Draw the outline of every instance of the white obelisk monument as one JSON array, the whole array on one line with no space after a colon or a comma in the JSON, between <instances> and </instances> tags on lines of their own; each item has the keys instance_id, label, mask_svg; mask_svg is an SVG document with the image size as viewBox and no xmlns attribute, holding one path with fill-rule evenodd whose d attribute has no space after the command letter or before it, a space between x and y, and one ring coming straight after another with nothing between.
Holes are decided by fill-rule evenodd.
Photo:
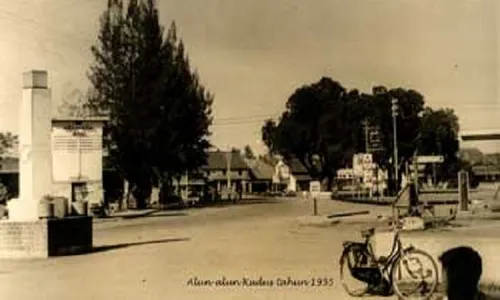
<instances>
[{"instance_id":1,"label":"white obelisk monument","mask_svg":"<svg viewBox=\"0 0 500 300\"><path fill-rule=\"evenodd\" d=\"M20 109L19 138L19 168L20 172L19 179L19 199L15 200L9 208L9 219L14 221L29 220L38 220L40 202L44 196L50 193L52 184L51 126L51 93L48 87L48 77L46 71L30 71L23 74L23 91Z\"/></svg>"}]
</instances>

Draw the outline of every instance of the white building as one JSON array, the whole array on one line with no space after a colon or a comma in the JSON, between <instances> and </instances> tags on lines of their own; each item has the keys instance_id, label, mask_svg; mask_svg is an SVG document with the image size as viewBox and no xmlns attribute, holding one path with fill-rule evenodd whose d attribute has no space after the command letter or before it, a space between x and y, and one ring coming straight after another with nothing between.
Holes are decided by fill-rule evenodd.
<instances>
[{"instance_id":1,"label":"white building","mask_svg":"<svg viewBox=\"0 0 500 300\"><path fill-rule=\"evenodd\" d=\"M73 202L78 200L88 202L89 209L95 204L101 204L104 200L102 179L103 169L103 130L104 122L108 119L101 117L90 117L84 118L64 117L64 118L52 118L51 146L52 148L52 168L53 172L52 183L52 194L55 196L62 196Z\"/></svg>"}]
</instances>

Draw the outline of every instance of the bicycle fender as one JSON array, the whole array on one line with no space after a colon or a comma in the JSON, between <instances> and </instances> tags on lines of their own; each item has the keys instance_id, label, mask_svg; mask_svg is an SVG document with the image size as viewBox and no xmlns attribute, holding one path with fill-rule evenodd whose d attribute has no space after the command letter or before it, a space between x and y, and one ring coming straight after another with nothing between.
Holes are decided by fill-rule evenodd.
<instances>
[{"instance_id":1,"label":"bicycle fender","mask_svg":"<svg viewBox=\"0 0 500 300\"><path fill-rule=\"evenodd\" d=\"M407 246L404 250L404 252L408 252L417 249L412 245Z\"/></svg>"}]
</instances>

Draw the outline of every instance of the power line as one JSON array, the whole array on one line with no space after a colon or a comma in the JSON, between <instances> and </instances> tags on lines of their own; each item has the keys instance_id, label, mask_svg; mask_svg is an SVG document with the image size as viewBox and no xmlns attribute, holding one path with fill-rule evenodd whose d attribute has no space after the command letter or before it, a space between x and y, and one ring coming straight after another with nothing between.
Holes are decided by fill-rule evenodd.
<instances>
[{"instance_id":1,"label":"power line","mask_svg":"<svg viewBox=\"0 0 500 300\"><path fill-rule=\"evenodd\" d=\"M217 121L226 121L239 120L243 120L259 118L273 118L274 116L267 114L263 114L259 115L252 115L241 117L231 117L221 118L217 118Z\"/></svg>"}]
</instances>

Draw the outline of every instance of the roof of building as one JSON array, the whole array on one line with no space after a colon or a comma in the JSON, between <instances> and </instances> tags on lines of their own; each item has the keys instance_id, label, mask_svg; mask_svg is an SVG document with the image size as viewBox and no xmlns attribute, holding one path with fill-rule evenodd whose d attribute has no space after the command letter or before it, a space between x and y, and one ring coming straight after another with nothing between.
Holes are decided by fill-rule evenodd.
<instances>
[{"instance_id":1,"label":"roof of building","mask_svg":"<svg viewBox=\"0 0 500 300\"><path fill-rule=\"evenodd\" d=\"M226 156L228 152L217 151L215 152L209 152L208 154L207 165L203 166L202 169L207 170L223 170L227 169L227 163ZM19 159L15 157L6 157L0 161L0 173L19 173ZM241 154L238 152L232 152L231 157L231 163L230 168L233 170L248 170L249 168ZM108 158L105 154L103 157L103 170L111 170L113 169Z\"/></svg>"},{"instance_id":2,"label":"roof of building","mask_svg":"<svg viewBox=\"0 0 500 300\"><path fill-rule=\"evenodd\" d=\"M207 164L201 168L207 170L218 170L227 169L227 159L229 152L227 151L213 151L208 153ZM239 152L234 151L230 153L231 158L230 167L233 170L242 170L249 169L248 165L247 165L242 156Z\"/></svg>"},{"instance_id":3,"label":"roof of building","mask_svg":"<svg viewBox=\"0 0 500 300\"><path fill-rule=\"evenodd\" d=\"M85 117L67 116L56 116L52 118L52 122L56 122L81 121L103 122L109 121L109 117L103 116L89 116Z\"/></svg>"},{"instance_id":4,"label":"roof of building","mask_svg":"<svg viewBox=\"0 0 500 300\"><path fill-rule=\"evenodd\" d=\"M269 181L273 179L274 171L274 167L259 159L247 159L246 162L250 169L253 178L257 180L269 180Z\"/></svg>"},{"instance_id":5,"label":"roof of building","mask_svg":"<svg viewBox=\"0 0 500 300\"><path fill-rule=\"evenodd\" d=\"M289 159L284 162L290 169L290 172L293 174L309 174L309 173L305 166L296 158L291 158L293 159Z\"/></svg>"},{"instance_id":6,"label":"roof of building","mask_svg":"<svg viewBox=\"0 0 500 300\"><path fill-rule=\"evenodd\" d=\"M301 182L306 181L312 181L313 178L308 174L297 174L299 175L294 175L294 176L296 180L297 181Z\"/></svg>"},{"instance_id":7,"label":"roof of building","mask_svg":"<svg viewBox=\"0 0 500 300\"><path fill-rule=\"evenodd\" d=\"M496 176L500 175L500 166L496 165L478 165L472 167L473 172L477 175L483 175L481 176L487 175L492 176L490 175L494 175Z\"/></svg>"}]
</instances>

